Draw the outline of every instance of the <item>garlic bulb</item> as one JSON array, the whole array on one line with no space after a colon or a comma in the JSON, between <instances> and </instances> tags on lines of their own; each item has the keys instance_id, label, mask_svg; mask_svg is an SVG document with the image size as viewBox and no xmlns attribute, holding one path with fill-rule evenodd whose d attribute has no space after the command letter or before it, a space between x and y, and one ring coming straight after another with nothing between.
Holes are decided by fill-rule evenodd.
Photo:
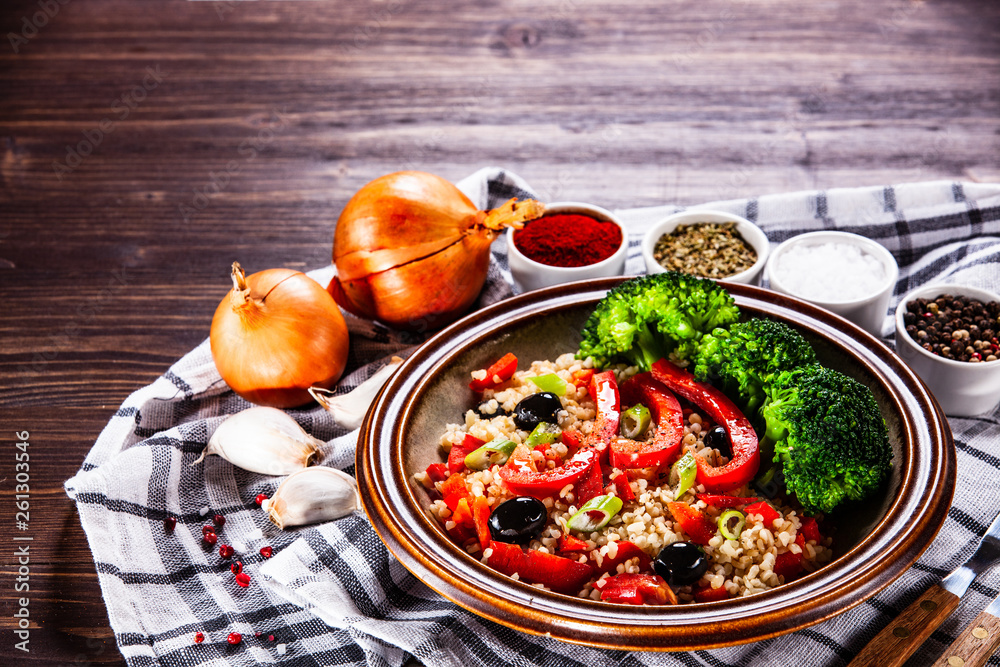
<instances>
[{"instance_id":1,"label":"garlic bulb","mask_svg":"<svg viewBox=\"0 0 1000 667\"><path fill-rule=\"evenodd\" d=\"M298 471L284 480L272 498L263 502L262 507L268 514L271 521L281 529L327 521L343 517L362 507L354 478L338 469L318 466Z\"/></svg>"},{"instance_id":2,"label":"garlic bulb","mask_svg":"<svg viewBox=\"0 0 1000 667\"><path fill-rule=\"evenodd\" d=\"M192 465L199 463L209 454L218 455L235 465L248 471L275 476L288 475L308 467L319 459L324 442L306 433L293 418L281 410L270 407L254 407L242 411L228 418L216 429L203 453Z\"/></svg>"},{"instance_id":3,"label":"garlic bulb","mask_svg":"<svg viewBox=\"0 0 1000 667\"><path fill-rule=\"evenodd\" d=\"M393 356L388 364L380 369L352 391L344 395L334 396L332 392L321 387L311 387L308 391L316 401L331 413L338 424L343 427L352 430L359 428L372 402L387 380L403 361L400 357Z\"/></svg>"}]
</instances>

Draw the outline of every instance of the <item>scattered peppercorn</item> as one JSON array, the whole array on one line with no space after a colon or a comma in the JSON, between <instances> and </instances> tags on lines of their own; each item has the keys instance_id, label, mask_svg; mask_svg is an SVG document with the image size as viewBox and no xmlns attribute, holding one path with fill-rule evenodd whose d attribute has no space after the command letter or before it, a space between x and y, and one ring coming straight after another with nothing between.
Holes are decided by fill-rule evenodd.
<instances>
[{"instance_id":1,"label":"scattered peppercorn","mask_svg":"<svg viewBox=\"0 0 1000 667\"><path fill-rule=\"evenodd\" d=\"M220 514L215 514L213 518L213 522L219 529L224 525L226 520L224 516Z\"/></svg>"},{"instance_id":2,"label":"scattered peppercorn","mask_svg":"<svg viewBox=\"0 0 1000 667\"><path fill-rule=\"evenodd\" d=\"M230 568L233 575L241 574L239 573L243 570L243 565L241 561L236 561L232 563Z\"/></svg>"},{"instance_id":3,"label":"scattered peppercorn","mask_svg":"<svg viewBox=\"0 0 1000 667\"><path fill-rule=\"evenodd\" d=\"M219 555L224 559L228 559L232 557L235 552L234 548L230 545L226 544L221 544L219 547Z\"/></svg>"},{"instance_id":4,"label":"scattered peppercorn","mask_svg":"<svg viewBox=\"0 0 1000 667\"><path fill-rule=\"evenodd\" d=\"M992 301L984 303L978 300L960 295L942 294L935 299L916 299L907 303L903 317L906 333L923 348L936 355L958 361L974 363L996 361L1000 355L1000 347L997 343L996 333L1000 328L1000 302Z\"/></svg>"},{"instance_id":5,"label":"scattered peppercorn","mask_svg":"<svg viewBox=\"0 0 1000 667\"><path fill-rule=\"evenodd\" d=\"M164 521L164 528L166 532L171 533L174 531L177 522L176 518L172 517L167 517Z\"/></svg>"},{"instance_id":6,"label":"scattered peppercorn","mask_svg":"<svg viewBox=\"0 0 1000 667\"><path fill-rule=\"evenodd\" d=\"M234 632L229 634L227 638L227 642L231 645L237 645L241 643L242 639L242 634Z\"/></svg>"},{"instance_id":7,"label":"scattered peppercorn","mask_svg":"<svg viewBox=\"0 0 1000 667\"><path fill-rule=\"evenodd\" d=\"M258 506L262 504L265 500L268 500L268 496L264 494L258 494L255 499L255 502Z\"/></svg>"},{"instance_id":8,"label":"scattered peppercorn","mask_svg":"<svg viewBox=\"0 0 1000 667\"><path fill-rule=\"evenodd\" d=\"M679 226L671 232L660 237L654 248L653 255L657 262L666 269L679 271L700 277L718 279L734 275L751 268L757 259L757 253L743 238L736 229L738 223L732 222L717 223L705 222Z\"/></svg>"},{"instance_id":9,"label":"scattered peppercorn","mask_svg":"<svg viewBox=\"0 0 1000 667\"><path fill-rule=\"evenodd\" d=\"M203 535L203 540L206 544L211 545L215 545L218 539L216 533L212 532L204 532Z\"/></svg>"},{"instance_id":10,"label":"scattered peppercorn","mask_svg":"<svg viewBox=\"0 0 1000 667\"><path fill-rule=\"evenodd\" d=\"M250 582L250 576L245 572L241 572L235 575L235 580L238 586L243 587L248 587Z\"/></svg>"},{"instance_id":11,"label":"scattered peppercorn","mask_svg":"<svg viewBox=\"0 0 1000 667\"><path fill-rule=\"evenodd\" d=\"M270 546L266 546L260 549L260 554L265 558L271 558L273 554L273 548Z\"/></svg>"}]
</instances>

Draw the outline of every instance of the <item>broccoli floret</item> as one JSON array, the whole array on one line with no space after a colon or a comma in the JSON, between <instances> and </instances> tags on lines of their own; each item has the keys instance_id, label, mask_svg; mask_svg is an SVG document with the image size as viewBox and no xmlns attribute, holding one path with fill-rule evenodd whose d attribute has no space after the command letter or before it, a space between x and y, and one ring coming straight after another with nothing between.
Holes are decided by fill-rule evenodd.
<instances>
[{"instance_id":1,"label":"broccoli floret","mask_svg":"<svg viewBox=\"0 0 1000 667\"><path fill-rule=\"evenodd\" d=\"M701 339L693 373L701 381L710 380L718 384L729 396L738 397L748 416L756 414L763 404L769 387L781 372L817 363L816 356L810 344L792 327L774 320L755 318L744 322L735 323L727 329L717 328Z\"/></svg>"},{"instance_id":2,"label":"broccoli floret","mask_svg":"<svg viewBox=\"0 0 1000 667\"><path fill-rule=\"evenodd\" d=\"M872 392L859 382L839 372L817 365L811 365L780 374L773 383L762 412L766 421L765 441L773 442L775 463L781 463L787 491L796 496L806 513L829 512L846 500L863 500L878 488L890 471L892 456L886 425Z\"/></svg>"},{"instance_id":3,"label":"broccoli floret","mask_svg":"<svg viewBox=\"0 0 1000 667\"><path fill-rule=\"evenodd\" d=\"M724 327L738 320L739 311L732 297L714 281L670 271L627 280L615 287L596 306L583 328L578 358L592 357L600 367L615 361L623 361L647 371L657 359L671 355L680 360L692 359L696 354L700 337L718 327Z\"/></svg>"}]
</instances>

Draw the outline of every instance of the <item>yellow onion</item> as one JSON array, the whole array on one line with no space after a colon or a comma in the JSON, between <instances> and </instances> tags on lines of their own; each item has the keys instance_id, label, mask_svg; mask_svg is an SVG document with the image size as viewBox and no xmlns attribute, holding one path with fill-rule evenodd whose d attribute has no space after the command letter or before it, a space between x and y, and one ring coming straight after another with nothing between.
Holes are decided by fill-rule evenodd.
<instances>
[{"instance_id":1,"label":"yellow onion","mask_svg":"<svg viewBox=\"0 0 1000 667\"><path fill-rule=\"evenodd\" d=\"M310 402L309 387L329 388L340 378L346 364L349 337L345 321L335 301L325 289L303 273L288 269L270 269L246 276L240 265L234 262L232 266L233 288L218 306L212 322L210 340L212 355L221 376L236 393L252 403L279 408L294 407Z\"/></svg>"},{"instance_id":2,"label":"yellow onion","mask_svg":"<svg viewBox=\"0 0 1000 667\"><path fill-rule=\"evenodd\" d=\"M483 287L489 267L491 242L508 226L519 228L524 222L541 216L545 206L534 200L517 201L512 199L493 211L480 211L460 190L447 180L425 172L406 171L389 174L370 182L355 194L342 211L335 230L333 257L338 272L328 289L341 306L359 316L378 320L396 328L419 331L440 327L456 319L470 307Z\"/></svg>"}]
</instances>

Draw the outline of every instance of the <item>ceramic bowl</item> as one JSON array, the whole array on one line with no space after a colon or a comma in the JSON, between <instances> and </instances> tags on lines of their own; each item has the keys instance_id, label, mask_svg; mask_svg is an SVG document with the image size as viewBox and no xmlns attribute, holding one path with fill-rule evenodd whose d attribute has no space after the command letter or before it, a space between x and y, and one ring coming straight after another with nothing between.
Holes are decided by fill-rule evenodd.
<instances>
[{"instance_id":1,"label":"ceramic bowl","mask_svg":"<svg viewBox=\"0 0 1000 667\"><path fill-rule=\"evenodd\" d=\"M612 222L622 230L622 243L615 253L601 262L581 267L560 267L543 264L530 259L519 251L515 245L514 237L518 230L508 229L507 236L508 261L512 276L521 291L528 291L565 283L595 278L619 276L623 273L628 247L628 234L621 222L609 211L597 206L575 202L550 203L545 206L545 214L580 214L604 221Z\"/></svg>"},{"instance_id":2,"label":"ceramic bowl","mask_svg":"<svg viewBox=\"0 0 1000 667\"><path fill-rule=\"evenodd\" d=\"M904 360L923 380L937 399L946 414L957 416L972 416L993 410L1000 402L1000 361L972 363L953 360L936 355L922 348L905 331L904 314L908 303L917 298L933 299L942 294L962 295L974 298L983 302L1000 301L1000 294L973 287L950 284L924 285L908 293L900 301L896 309L895 318L896 335L895 342L897 352Z\"/></svg>"},{"instance_id":3,"label":"ceramic bowl","mask_svg":"<svg viewBox=\"0 0 1000 667\"><path fill-rule=\"evenodd\" d=\"M804 302L758 288L736 284L727 287L746 316L767 316L795 326L814 345L821 362L851 375L872 388L887 424L895 458L891 477L876 496L832 519L836 528L834 561L795 582L749 597L709 603L660 607L635 607L580 599L538 589L497 573L453 543L425 509L430 502L422 486L412 484L412 476L444 458L438 443L447 423L461 422L475 399L468 387L470 373L511 351L522 360L551 359L578 346L580 328L595 304L621 279L604 279L559 286L519 295L472 314L437 334L412 354L386 384L368 412L359 437L356 466L364 508L382 540L406 568L440 594L476 614L519 631L548 635L564 641L623 650L693 650L757 641L818 623L864 601L894 580L919 557L936 535L950 507L956 474L954 443L946 420L921 380L886 346L847 321Z\"/></svg>"},{"instance_id":4,"label":"ceramic bowl","mask_svg":"<svg viewBox=\"0 0 1000 667\"><path fill-rule=\"evenodd\" d=\"M704 210L692 210L671 215L658 222L646 232L642 244L642 254L648 273L660 273L667 270L653 257L656 244L663 235L673 232L677 227L702 222L736 222L736 230L757 254L757 260L749 269L722 279L721 282L749 284L758 284L769 254L770 244L764 232L753 223L742 217L720 211Z\"/></svg>"},{"instance_id":5,"label":"ceramic bowl","mask_svg":"<svg viewBox=\"0 0 1000 667\"><path fill-rule=\"evenodd\" d=\"M870 333L880 336L898 275L898 265L889 251L875 241L856 234L834 231L819 231L798 235L780 244L771 254L767 267L770 289L804 299L850 320ZM824 300L809 298L776 276L775 268L788 251L801 246L814 246L828 243L847 244L859 247L863 253L875 258L883 267L886 276L877 289L861 298L838 300Z\"/></svg>"}]
</instances>

